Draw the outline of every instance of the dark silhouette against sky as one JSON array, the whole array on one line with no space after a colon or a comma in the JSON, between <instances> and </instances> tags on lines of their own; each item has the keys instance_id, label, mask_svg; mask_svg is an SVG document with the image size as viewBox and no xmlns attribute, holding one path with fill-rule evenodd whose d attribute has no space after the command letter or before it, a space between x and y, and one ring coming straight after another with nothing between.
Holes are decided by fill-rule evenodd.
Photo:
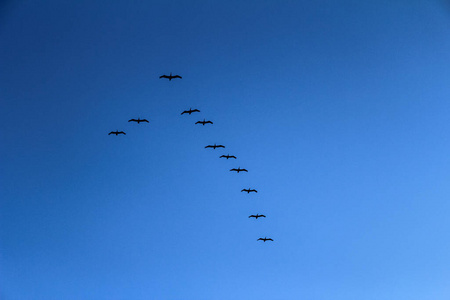
<instances>
[{"instance_id":1,"label":"dark silhouette against sky","mask_svg":"<svg viewBox=\"0 0 450 300\"><path fill-rule=\"evenodd\" d=\"M25 0L0 3L0 248L0 299L105 299L227 299L440 300L449 300L450 188L450 67L450 13L443 0L317 1L89 1ZM204 149L215 142L227 148ZM259 193L240 192L255 187ZM254 220L255 213L268 215ZM149 122L129 122L132 118Z\"/></svg>"}]
</instances>

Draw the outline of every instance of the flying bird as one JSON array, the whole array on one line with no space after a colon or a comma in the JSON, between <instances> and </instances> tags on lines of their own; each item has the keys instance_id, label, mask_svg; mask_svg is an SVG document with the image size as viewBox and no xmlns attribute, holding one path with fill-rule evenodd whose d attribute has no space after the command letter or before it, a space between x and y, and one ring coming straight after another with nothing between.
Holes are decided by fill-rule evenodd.
<instances>
[{"instance_id":1,"label":"flying bird","mask_svg":"<svg viewBox=\"0 0 450 300\"><path fill-rule=\"evenodd\" d=\"M145 122L149 123L150 122L146 119L142 119L138 118L139 119L131 119L127 122L137 122L139 124L141 122Z\"/></svg>"},{"instance_id":2,"label":"flying bird","mask_svg":"<svg viewBox=\"0 0 450 300\"><path fill-rule=\"evenodd\" d=\"M264 242L269 241L273 241L273 239L269 238L265 238L267 237L263 238L260 238L256 241L262 240Z\"/></svg>"},{"instance_id":3,"label":"flying bird","mask_svg":"<svg viewBox=\"0 0 450 300\"><path fill-rule=\"evenodd\" d=\"M202 124L204 127L204 125L209 123L212 124L214 123L211 121L205 121L205 119L202 121L198 121L194 124Z\"/></svg>"},{"instance_id":4,"label":"flying bird","mask_svg":"<svg viewBox=\"0 0 450 300\"><path fill-rule=\"evenodd\" d=\"M115 134L117 137L119 134L123 134L126 135L126 133L122 131L118 132L120 131L112 131L107 135Z\"/></svg>"},{"instance_id":5,"label":"flying bird","mask_svg":"<svg viewBox=\"0 0 450 300\"><path fill-rule=\"evenodd\" d=\"M196 109L192 110L191 108L188 110L186 110L181 113L181 115L187 113L190 115L191 113L196 112L200 112L200 110Z\"/></svg>"},{"instance_id":6,"label":"flying bird","mask_svg":"<svg viewBox=\"0 0 450 300\"><path fill-rule=\"evenodd\" d=\"M236 157L232 155L231 156L229 155L223 155L218 158L220 158L224 157L225 158L228 160L229 158L233 158L236 159Z\"/></svg>"},{"instance_id":7,"label":"flying bird","mask_svg":"<svg viewBox=\"0 0 450 300\"><path fill-rule=\"evenodd\" d=\"M253 192L257 193L257 190L253 189L242 189L241 192L245 192L244 191L248 193Z\"/></svg>"},{"instance_id":8,"label":"flying bird","mask_svg":"<svg viewBox=\"0 0 450 300\"><path fill-rule=\"evenodd\" d=\"M218 145L214 144L215 145L208 145L204 147L207 148L214 148L212 149L220 148L224 148L226 147L222 145Z\"/></svg>"},{"instance_id":9,"label":"flying bird","mask_svg":"<svg viewBox=\"0 0 450 300\"><path fill-rule=\"evenodd\" d=\"M253 218L258 219L260 217L264 217L264 218L267 216L263 215L255 214L257 215L250 215L249 218L255 217Z\"/></svg>"},{"instance_id":10,"label":"flying bird","mask_svg":"<svg viewBox=\"0 0 450 300\"><path fill-rule=\"evenodd\" d=\"M234 168L229 171L236 171L237 173L242 172L247 172L249 171L245 169L241 169L240 167L236 168L238 169Z\"/></svg>"},{"instance_id":11,"label":"flying bird","mask_svg":"<svg viewBox=\"0 0 450 300\"><path fill-rule=\"evenodd\" d=\"M181 79L182 77L178 75L174 75L173 77L171 72L170 75L163 75L158 78L162 79L160 78L165 78L169 79L170 82L173 78L179 78Z\"/></svg>"}]
</instances>

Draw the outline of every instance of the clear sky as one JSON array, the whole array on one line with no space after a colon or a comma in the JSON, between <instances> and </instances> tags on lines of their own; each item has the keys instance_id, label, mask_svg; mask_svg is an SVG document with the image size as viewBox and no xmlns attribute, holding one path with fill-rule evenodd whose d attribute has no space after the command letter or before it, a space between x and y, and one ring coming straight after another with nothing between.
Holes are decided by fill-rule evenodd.
<instances>
[{"instance_id":1,"label":"clear sky","mask_svg":"<svg viewBox=\"0 0 450 300\"><path fill-rule=\"evenodd\" d=\"M230 299L387 300L450 300L450 3L441 0L195 1L99 1L95 0L3 1L0 7L0 282L0 300L64 299L145 299L226 300ZM184 77L170 82L158 76L172 72ZM126 121L140 117L150 121L140 125ZM241 166L250 172L236 174L228 169ZM179 115L191 107L202 111L191 115ZM214 125L194 125L203 118L214 121ZM257 188L258 194L241 193L241 188ZM225 149L204 149L214 143L226 145ZM107 135L114 130L125 130L126 136ZM256 220L247 218L256 212L268 217ZM273 237L274 242L257 242L258 237ZM218 158L227 153L237 156L237 160Z\"/></svg>"}]
</instances>

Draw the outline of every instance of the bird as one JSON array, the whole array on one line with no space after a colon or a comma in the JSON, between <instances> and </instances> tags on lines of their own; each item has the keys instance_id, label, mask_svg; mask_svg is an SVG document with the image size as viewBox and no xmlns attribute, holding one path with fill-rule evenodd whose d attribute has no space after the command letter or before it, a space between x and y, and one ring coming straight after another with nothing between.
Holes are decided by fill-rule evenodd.
<instances>
[{"instance_id":1,"label":"bird","mask_svg":"<svg viewBox=\"0 0 450 300\"><path fill-rule=\"evenodd\" d=\"M242 172L247 172L249 171L245 169L241 169L239 166L236 170L236 168L230 169L230 171L236 171L237 173Z\"/></svg>"},{"instance_id":2,"label":"bird","mask_svg":"<svg viewBox=\"0 0 450 300\"><path fill-rule=\"evenodd\" d=\"M211 121L205 121L205 119L202 121L198 121L194 124L202 124L203 126L208 123L213 124L213 122Z\"/></svg>"},{"instance_id":3,"label":"bird","mask_svg":"<svg viewBox=\"0 0 450 300\"><path fill-rule=\"evenodd\" d=\"M131 119L127 122L137 122L139 124L141 122L145 122L149 123L150 122L146 119L142 119L138 118L139 119Z\"/></svg>"},{"instance_id":4,"label":"bird","mask_svg":"<svg viewBox=\"0 0 450 300\"><path fill-rule=\"evenodd\" d=\"M224 148L226 147L222 145L218 145L214 144L215 145L208 145L204 147L207 148L214 148L212 149L220 148Z\"/></svg>"},{"instance_id":5,"label":"bird","mask_svg":"<svg viewBox=\"0 0 450 300\"><path fill-rule=\"evenodd\" d=\"M263 238L260 238L256 241L262 240L263 242L270 241L268 240L273 241L273 239L269 238L265 238L267 237Z\"/></svg>"},{"instance_id":6,"label":"bird","mask_svg":"<svg viewBox=\"0 0 450 300\"><path fill-rule=\"evenodd\" d=\"M120 134L122 134L126 135L126 133L122 131L118 132L120 131L112 131L107 135L115 134L116 136Z\"/></svg>"},{"instance_id":7,"label":"bird","mask_svg":"<svg viewBox=\"0 0 450 300\"><path fill-rule=\"evenodd\" d=\"M257 193L257 190L253 189L242 189L241 192L245 192L244 191L248 193L253 192Z\"/></svg>"},{"instance_id":8,"label":"bird","mask_svg":"<svg viewBox=\"0 0 450 300\"><path fill-rule=\"evenodd\" d=\"M192 110L191 108L188 110L186 110L181 113L181 115L187 113L190 115L191 113L196 112L200 112L200 110L196 109Z\"/></svg>"},{"instance_id":9,"label":"bird","mask_svg":"<svg viewBox=\"0 0 450 300\"><path fill-rule=\"evenodd\" d=\"M223 155L218 158L220 158L224 157L225 158L228 160L229 158L233 158L236 159L236 157L232 155L231 156L229 155Z\"/></svg>"},{"instance_id":10,"label":"bird","mask_svg":"<svg viewBox=\"0 0 450 300\"><path fill-rule=\"evenodd\" d=\"M260 217L264 217L264 218L267 216L263 215L255 214L257 215L250 215L249 218L255 217L254 218L256 219Z\"/></svg>"},{"instance_id":11,"label":"bird","mask_svg":"<svg viewBox=\"0 0 450 300\"><path fill-rule=\"evenodd\" d=\"M160 78L165 78L169 79L170 82L173 78L178 78L182 79L182 77L178 75L174 75L173 77L171 72L170 75L163 75L158 78L162 79Z\"/></svg>"}]
</instances>

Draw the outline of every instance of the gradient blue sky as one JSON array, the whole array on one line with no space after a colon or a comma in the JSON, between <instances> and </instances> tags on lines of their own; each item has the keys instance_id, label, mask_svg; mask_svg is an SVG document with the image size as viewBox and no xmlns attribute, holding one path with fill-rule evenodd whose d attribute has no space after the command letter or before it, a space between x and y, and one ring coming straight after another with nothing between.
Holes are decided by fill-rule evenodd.
<instances>
[{"instance_id":1,"label":"gradient blue sky","mask_svg":"<svg viewBox=\"0 0 450 300\"><path fill-rule=\"evenodd\" d=\"M450 300L450 4L441 0L306 1L32 1L5 1L0 6L0 265L0 298L5 300L50 299L193 299L436 300ZM171 71L184 77L170 82L157 77ZM150 124L130 124L128 118L149 118ZM224 143L226 150L203 149L210 143ZM201 109L201 113L189 116L179 114L190 107ZM226 152L238 156L236 162L217 158ZM202 127L193 123L206 117L215 125ZM242 188L255 187L260 193L248 195L240 192ZM250 171L239 175L227 170L240 166ZM107 136L108 131L125 130L126 136ZM274 243L256 242L261 235L274 238ZM267 214L267 219L248 219L248 214Z\"/></svg>"}]
</instances>

